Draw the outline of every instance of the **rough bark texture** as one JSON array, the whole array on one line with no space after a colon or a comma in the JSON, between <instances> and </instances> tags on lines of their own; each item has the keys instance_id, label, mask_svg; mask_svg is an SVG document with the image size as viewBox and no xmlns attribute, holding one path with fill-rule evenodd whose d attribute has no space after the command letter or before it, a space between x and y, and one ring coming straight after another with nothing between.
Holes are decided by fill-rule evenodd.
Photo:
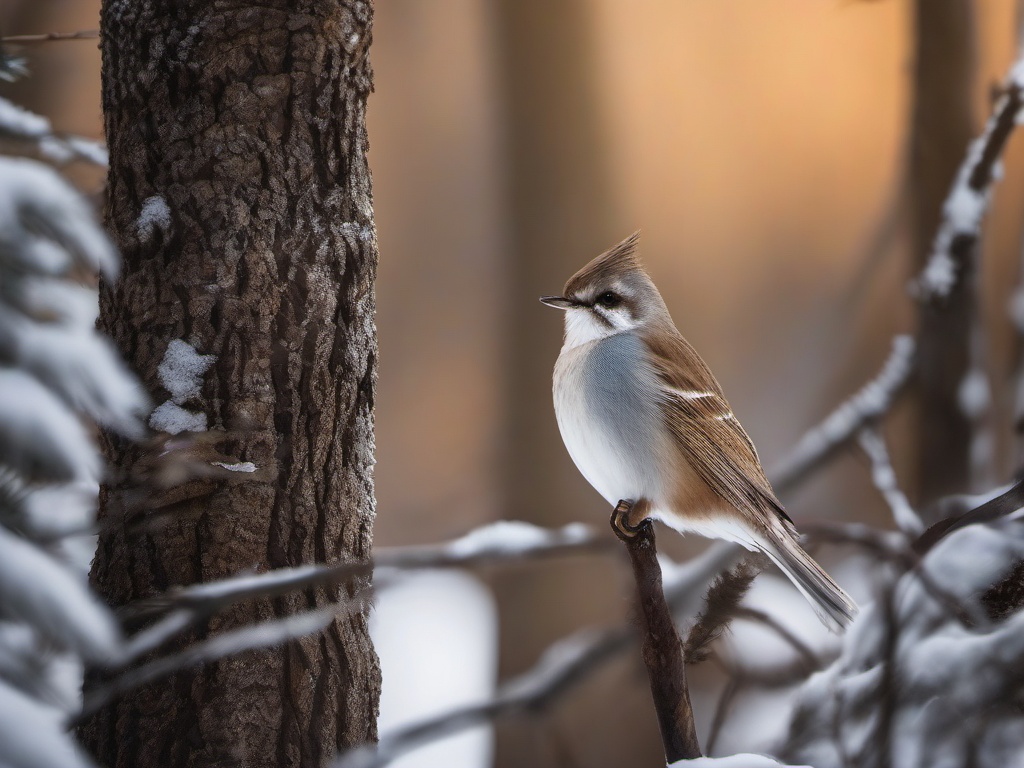
<instances>
[{"instance_id":1,"label":"rough bark texture","mask_svg":"<svg viewBox=\"0 0 1024 768\"><path fill-rule=\"evenodd\" d=\"M914 6L917 53L914 74L914 107L911 130L911 208L915 272L924 266L937 230L943 203L973 135L972 104L974 64L974 30L972 0L916 0ZM924 306L920 311L917 400L917 439L918 491L923 502L967 489L970 470L971 422L960 406L959 395L970 360L971 327L977 312L975 276L971 263L942 307Z\"/></svg>"},{"instance_id":2,"label":"rough bark texture","mask_svg":"<svg viewBox=\"0 0 1024 768\"><path fill-rule=\"evenodd\" d=\"M139 448L112 443L109 456L121 479L104 489L103 516L107 519L91 578L114 606L159 594L168 587L303 563L368 556L373 516L373 410L376 364L373 287L377 260L364 112L373 81L368 61L373 6L353 0L298 0L255 4L224 0L106 0L102 10L103 106L111 159L106 217L125 261L121 278L101 292L101 321L159 404L172 399L157 370L172 339L184 340L200 354L216 356L197 393L177 404L206 418L210 429L190 444L257 467L256 472L194 478L139 495L138 479L155 458ZM380 670L367 633L366 616L362 613L334 622L325 633L270 650L249 652L141 689L100 713L83 730L83 740L104 766L321 766L340 748L375 739ZM338 590L317 590L236 607L209 619L202 635L303 610L363 586L355 581ZM169 215L146 223L139 215L155 195L165 201ZM125 523L158 508L165 523L142 531Z\"/></svg>"}]
</instances>

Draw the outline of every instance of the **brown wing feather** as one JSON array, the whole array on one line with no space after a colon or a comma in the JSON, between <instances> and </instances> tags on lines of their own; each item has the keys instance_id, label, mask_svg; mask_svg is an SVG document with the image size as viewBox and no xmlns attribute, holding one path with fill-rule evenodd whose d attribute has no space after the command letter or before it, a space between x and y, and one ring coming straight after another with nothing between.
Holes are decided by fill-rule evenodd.
<instances>
[{"instance_id":1,"label":"brown wing feather","mask_svg":"<svg viewBox=\"0 0 1024 768\"><path fill-rule=\"evenodd\" d=\"M792 525L763 471L753 443L732 412L717 381L708 367L689 343L673 328L671 333L663 332L651 335L647 342L653 366L664 386L666 423L693 469L714 492L747 517L755 521L766 515L777 515ZM681 393L710 392L710 397L687 397Z\"/></svg>"}]
</instances>

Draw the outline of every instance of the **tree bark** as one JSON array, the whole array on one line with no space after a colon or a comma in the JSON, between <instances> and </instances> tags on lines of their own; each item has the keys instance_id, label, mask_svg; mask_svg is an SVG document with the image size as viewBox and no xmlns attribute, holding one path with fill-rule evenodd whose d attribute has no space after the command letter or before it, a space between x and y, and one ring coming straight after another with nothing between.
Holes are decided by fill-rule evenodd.
<instances>
[{"instance_id":1,"label":"tree bark","mask_svg":"<svg viewBox=\"0 0 1024 768\"><path fill-rule=\"evenodd\" d=\"M915 272L919 272L928 258L941 216L942 207L973 133L974 26L972 0L915 0L914 7L916 43L910 153L911 214ZM970 477L971 420L960 405L959 393L970 364L972 326L977 313L974 263L966 263L964 274L942 307L923 305L918 312L920 325L916 398L918 426L917 461L918 491L922 502L967 490Z\"/></svg>"},{"instance_id":2,"label":"tree bark","mask_svg":"<svg viewBox=\"0 0 1024 768\"><path fill-rule=\"evenodd\" d=\"M235 0L105 0L102 11L103 106L110 161L106 221L125 259L121 278L101 291L101 323L144 382L156 403L187 410L209 430L158 442L162 450L193 452L214 473L161 488L137 485L155 452L109 440L109 458L119 474L102 492L104 527L92 573L93 584L114 606L160 594L168 588L253 571L369 555L373 515L373 412L377 352L373 312L377 257L364 114L373 79L368 60L373 6L356 0L280 0L253 5ZM83 728L83 741L105 766L322 766L339 749L375 739L380 673L362 612L335 621L325 632L275 649L249 652L141 689L107 708ZM200 636L318 606L366 586L355 580L339 589L323 589L242 605L208 619ZM215 358L194 392L182 387L161 363L174 339ZM164 512L162 525L132 528L131 515ZM253 463L255 472L217 472L209 453L224 463Z\"/></svg>"}]
</instances>

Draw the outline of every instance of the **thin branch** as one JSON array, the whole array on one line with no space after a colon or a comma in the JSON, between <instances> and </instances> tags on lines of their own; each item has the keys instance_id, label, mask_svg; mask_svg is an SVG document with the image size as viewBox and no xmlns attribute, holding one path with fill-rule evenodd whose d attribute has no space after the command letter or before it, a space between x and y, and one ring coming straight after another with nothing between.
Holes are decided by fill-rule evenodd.
<instances>
[{"instance_id":1,"label":"thin branch","mask_svg":"<svg viewBox=\"0 0 1024 768\"><path fill-rule=\"evenodd\" d=\"M17 43L15 44L38 43L55 41L99 39L99 30L95 29L93 30L82 30L74 32L62 32L35 34L31 34L13 35L0 37L0 43Z\"/></svg>"},{"instance_id":2,"label":"thin branch","mask_svg":"<svg viewBox=\"0 0 1024 768\"><path fill-rule=\"evenodd\" d=\"M632 627L623 626L597 631L590 629L575 633L559 641L548 649L532 669L503 685L492 700L451 711L382 735L378 745L359 748L344 754L333 764L333 768L380 768L411 750L454 733L507 716L545 711L604 664L635 644L636 632ZM666 577L665 597L673 610L685 610L722 568L730 566L741 551L736 546L717 543L699 557L675 569Z\"/></svg>"},{"instance_id":3,"label":"thin branch","mask_svg":"<svg viewBox=\"0 0 1024 768\"><path fill-rule=\"evenodd\" d=\"M856 436L864 426L879 419L887 413L895 399L910 379L914 364L916 343L912 337L905 335L894 336L890 353L878 374L813 428L804 434L793 449L784 457L772 474L773 484L779 494L789 490L833 456Z\"/></svg>"},{"instance_id":4,"label":"thin branch","mask_svg":"<svg viewBox=\"0 0 1024 768\"><path fill-rule=\"evenodd\" d=\"M713 754L718 738L727 718L733 702L744 686L744 680L739 676L731 676L728 681L719 698L709 730L707 741L707 750L709 754Z\"/></svg>"},{"instance_id":5,"label":"thin branch","mask_svg":"<svg viewBox=\"0 0 1024 768\"><path fill-rule=\"evenodd\" d=\"M398 569L409 570L487 565L530 560L591 551L612 550L613 540L599 536L588 526L576 523L557 529L547 529L520 522L503 521L481 527L454 541L433 545L387 548L378 550L372 560L348 561L283 568L260 574L244 575L218 581L171 589L159 597L136 601L122 608L122 616L134 619L179 608L186 608L205 615L240 601L275 596L315 586L334 586L381 569Z\"/></svg>"},{"instance_id":6,"label":"thin branch","mask_svg":"<svg viewBox=\"0 0 1024 768\"><path fill-rule=\"evenodd\" d=\"M929 527L912 544L913 552L920 558L942 539L954 531L971 525L991 522L1010 515L1024 507L1024 480L1018 482L1002 494L958 516L943 519Z\"/></svg>"},{"instance_id":7,"label":"thin branch","mask_svg":"<svg viewBox=\"0 0 1024 768\"><path fill-rule=\"evenodd\" d=\"M492 700L476 705L460 708L403 728L382 737L378 744L358 748L343 754L332 764L332 768L379 768L419 746L510 714L544 711L597 667L634 642L634 633L627 626L602 631L582 630L560 641L547 650L535 667L502 686Z\"/></svg>"},{"instance_id":8,"label":"thin branch","mask_svg":"<svg viewBox=\"0 0 1024 768\"><path fill-rule=\"evenodd\" d=\"M871 463L871 474L874 485L887 502L898 529L908 536L918 536L923 532L924 526L920 518L899 486L895 471L892 465L884 438L874 427L866 426L858 434L858 442Z\"/></svg>"},{"instance_id":9,"label":"thin branch","mask_svg":"<svg viewBox=\"0 0 1024 768\"><path fill-rule=\"evenodd\" d=\"M112 701L129 691L188 668L197 666L246 651L270 647L320 631L330 624L337 616L363 610L366 606L371 590L366 588L351 599L340 603L333 603L316 610L247 626L220 634L173 654L165 656L121 673L110 681L85 692L82 708L73 721L72 726L82 723Z\"/></svg>"},{"instance_id":10,"label":"thin branch","mask_svg":"<svg viewBox=\"0 0 1024 768\"><path fill-rule=\"evenodd\" d=\"M642 641L642 658L647 669L653 701L658 719L667 763L702 756L697 734L687 683L683 645L664 594L661 568L658 562L653 523L646 519L632 535L624 534L616 524L618 507L612 517L612 526L629 554L637 589L637 601ZM734 593L744 593L754 575L750 575L745 586L739 587L743 580L736 578L727 580L727 586L720 589L732 597Z\"/></svg>"}]
</instances>

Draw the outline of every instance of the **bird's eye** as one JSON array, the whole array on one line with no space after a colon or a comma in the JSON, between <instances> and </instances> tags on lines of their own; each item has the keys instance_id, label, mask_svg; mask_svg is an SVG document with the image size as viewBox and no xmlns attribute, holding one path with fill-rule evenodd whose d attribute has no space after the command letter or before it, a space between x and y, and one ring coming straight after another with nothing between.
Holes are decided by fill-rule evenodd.
<instances>
[{"instance_id":1,"label":"bird's eye","mask_svg":"<svg viewBox=\"0 0 1024 768\"><path fill-rule=\"evenodd\" d=\"M606 291L597 298L596 303L606 308L610 309L618 306L621 300L618 295L611 291Z\"/></svg>"}]
</instances>

